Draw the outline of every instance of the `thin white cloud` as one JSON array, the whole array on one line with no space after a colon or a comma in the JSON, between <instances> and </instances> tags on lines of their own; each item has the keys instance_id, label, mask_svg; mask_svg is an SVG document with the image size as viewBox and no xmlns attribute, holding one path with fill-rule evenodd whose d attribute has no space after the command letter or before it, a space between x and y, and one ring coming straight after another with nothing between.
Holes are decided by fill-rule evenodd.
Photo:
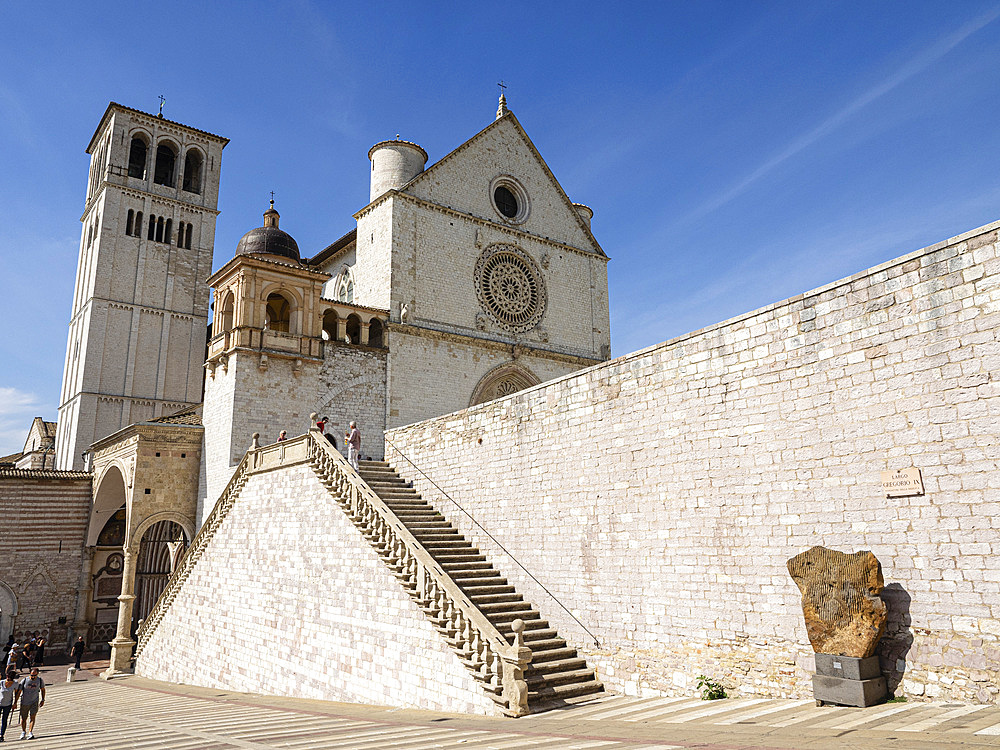
<instances>
[{"instance_id":1,"label":"thin white cloud","mask_svg":"<svg viewBox=\"0 0 1000 750\"><path fill-rule=\"evenodd\" d=\"M943 37L907 62L884 80L862 94L814 128L794 139L787 146L737 182L686 214L676 223L687 224L706 216L745 192L749 187L781 165L807 148L835 131L867 106L929 67L959 45L970 36L1000 17L1000 8L995 8Z\"/></svg>"},{"instance_id":2,"label":"thin white cloud","mask_svg":"<svg viewBox=\"0 0 1000 750\"><path fill-rule=\"evenodd\" d=\"M13 387L6 387L0 386L0 455L6 455L20 451L23 447L32 419L39 414L43 406L35 394L23 391Z\"/></svg>"}]
</instances>

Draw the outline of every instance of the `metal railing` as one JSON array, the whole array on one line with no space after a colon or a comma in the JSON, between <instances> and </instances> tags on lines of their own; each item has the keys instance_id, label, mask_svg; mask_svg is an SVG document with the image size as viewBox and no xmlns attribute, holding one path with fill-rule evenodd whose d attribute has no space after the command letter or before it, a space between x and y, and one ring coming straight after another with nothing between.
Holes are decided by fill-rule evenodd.
<instances>
[{"instance_id":1,"label":"metal railing","mask_svg":"<svg viewBox=\"0 0 1000 750\"><path fill-rule=\"evenodd\" d=\"M385 440L392 448L398 454L418 472L458 509L495 544L519 567L562 609L593 639L595 645L601 647L598 639L573 613L568 607L564 604L523 564L467 510L445 491L405 454L385 435Z\"/></svg>"}]
</instances>

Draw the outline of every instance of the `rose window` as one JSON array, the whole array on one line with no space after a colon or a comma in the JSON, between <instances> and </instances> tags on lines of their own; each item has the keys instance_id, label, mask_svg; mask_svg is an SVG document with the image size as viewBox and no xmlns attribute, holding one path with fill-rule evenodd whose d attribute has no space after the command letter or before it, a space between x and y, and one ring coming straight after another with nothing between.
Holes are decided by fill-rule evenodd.
<instances>
[{"instance_id":1,"label":"rose window","mask_svg":"<svg viewBox=\"0 0 1000 750\"><path fill-rule=\"evenodd\" d=\"M487 248L477 263L475 275L478 298L484 310L506 329L515 332L523 332L535 327L540 321L545 309L545 288L540 274L528 256L521 250L512 246L498 245Z\"/></svg>"}]
</instances>

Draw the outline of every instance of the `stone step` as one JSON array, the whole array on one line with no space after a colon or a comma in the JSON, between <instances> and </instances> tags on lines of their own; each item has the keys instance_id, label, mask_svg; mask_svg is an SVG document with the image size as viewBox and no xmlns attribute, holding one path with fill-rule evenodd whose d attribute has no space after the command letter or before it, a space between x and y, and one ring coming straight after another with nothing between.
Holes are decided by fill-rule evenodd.
<instances>
[{"instance_id":1,"label":"stone step","mask_svg":"<svg viewBox=\"0 0 1000 750\"><path fill-rule=\"evenodd\" d=\"M485 555L469 553L458 552L450 553L442 553L435 556L436 561L444 565L463 562L477 562L486 560Z\"/></svg>"},{"instance_id":2,"label":"stone step","mask_svg":"<svg viewBox=\"0 0 1000 750\"><path fill-rule=\"evenodd\" d=\"M493 577L482 577L478 578L464 579L460 585L463 591L468 594L479 593L486 593L480 589L484 587L490 588L495 587L507 587L508 583L507 579L502 577L497 578ZM513 591L512 586L509 590Z\"/></svg>"},{"instance_id":3,"label":"stone step","mask_svg":"<svg viewBox=\"0 0 1000 750\"><path fill-rule=\"evenodd\" d=\"M452 528L426 528L422 529L414 528L409 529L413 535L419 539L427 538L454 539L459 539L465 541L458 531Z\"/></svg>"},{"instance_id":4,"label":"stone step","mask_svg":"<svg viewBox=\"0 0 1000 750\"><path fill-rule=\"evenodd\" d=\"M564 646L566 642L559 637L557 631L552 628L546 628L538 630L529 627L527 621L524 633L525 644L534 649L535 644L552 640L561 641ZM512 639L513 634L508 624L497 628L510 643Z\"/></svg>"},{"instance_id":5,"label":"stone step","mask_svg":"<svg viewBox=\"0 0 1000 750\"><path fill-rule=\"evenodd\" d=\"M540 613L534 610L506 612L487 613L488 619L503 633L510 631L510 623L516 619L520 619L524 622L526 631L543 628L547 628L549 625L547 621L541 619Z\"/></svg>"},{"instance_id":6,"label":"stone step","mask_svg":"<svg viewBox=\"0 0 1000 750\"><path fill-rule=\"evenodd\" d=\"M487 561L456 561L442 562L438 560L446 571L471 570L478 570L495 572L491 564Z\"/></svg>"},{"instance_id":7,"label":"stone step","mask_svg":"<svg viewBox=\"0 0 1000 750\"><path fill-rule=\"evenodd\" d=\"M601 682L594 680L581 683L574 683L543 687L539 687L534 690L529 689L528 694L529 707L535 710L544 708L547 702L560 701L564 699L603 691L603 686Z\"/></svg>"},{"instance_id":8,"label":"stone step","mask_svg":"<svg viewBox=\"0 0 1000 750\"><path fill-rule=\"evenodd\" d=\"M595 680L595 675L591 669L559 671L554 671L550 673L544 673L533 670L529 668L525 673L525 680L529 686L529 692L532 687L552 686L575 684L583 684Z\"/></svg>"},{"instance_id":9,"label":"stone step","mask_svg":"<svg viewBox=\"0 0 1000 750\"><path fill-rule=\"evenodd\" d=\"M514 612L531 611L527 609L528 605L522 601L512 601L510 602L482 603L474 602L481 611L488 614L499 613Z\"/></svg>"},{"instance_id":10,"label":"stone step","mask_svg":"<svg viewBox=\"0 0 1000 750\"><path fill-rule=\"evenodd\" d=\"M486 579L493 575L495 581L500 579L500 574L493 571L491 572L479 570L450 570L446 569L450 577L462 584L465 580L474 579L479 580Z\"/></svg>"},{"instance_id":11,"label":"stone step","mask_svg":"<svg viewBox=\"0 0 1000 750\"><path fill-rule=\"evenodd\" d=\"M516 593L515 587L505 584L500 584L488 583L476 584L467 580L460 584L461 589L472 598L479 596L486 596L496 594L512 594Z\"/></svg>"},{"instance_id":12,"label":"stone step","mask_svg":"<svg viewBox=\"0 0 1000 750\"><path fill-rule=\"evenodd\" d=\"M439 539L435 538L428 541L424 546L431 550L436 549L473 549L467 540L459 537L454 539Z\"/></svg>"},{"instance_id":13,"label":"stone step","mask_svg":"<svg viewBox=\"0 0 1000 750\"><path fill-rule=\"evenodd\" d=\"M523 601L521 595L514 592L506 593L469 596L470 600L478 606L485 604L504 602L512 602Z\"/></svg>"},{"instance_id":14,"label":"stone step","mask_svg":"<svg viewBox=\"0 0 1000 750\"><path fill-rule=\"evenodd\" d=\"M566 673L585 672L590 678L594 678L594 672L587 667L586 660L581 657L577 656L558 659L548 659L538 662L534 658L534 653L531 664L529 667L529 672L533 670L545 675L557 673Z\"/></svg>"},{"instance_id":15,"label":"stone step","mask_svg":"<svg viewBox=\"0 0 1000 750\"><path fill-rule=\"evenodd\" d=\"M534 641L530 647L532 651L532 665L540 664L547 661L556 660L571 659L577 657L578 653L575 648L566 646L543 649L541 645L549 642L545 641ZM552 639L553 644L563 639Z\"/></svg>"}]
</instances>

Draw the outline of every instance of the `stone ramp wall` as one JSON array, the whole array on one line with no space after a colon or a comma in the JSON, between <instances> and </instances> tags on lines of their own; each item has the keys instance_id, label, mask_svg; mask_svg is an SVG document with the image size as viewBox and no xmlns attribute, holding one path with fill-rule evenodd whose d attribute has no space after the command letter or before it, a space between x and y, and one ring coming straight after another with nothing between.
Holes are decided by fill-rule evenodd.
<instances>
[{"instance_id":1,"label":"stone ramp wall","mask_svg":"<svg viewBox=\"0 0 1000 750\"><path fill-rule=\"evenodd\" d=\"M487 528L599 637L600 647L507 557L387 444L386 458L482 548L526 598L586 655L610 689L644 695L692 692L699 673L720 678L738 694L808 697L813 663L796 587L785 569L786 559L814 545L874 552L883 565L890 622L879 654L897 694L996 703L1000 679L1000 392L1000 261L994 224L775 305L496 401L388 432L386 437ZM919 467L926 494L890 500L880 488L880 471Z\"/></svg>"},{"instance_id":2,"label":"stone ramp wall","mask_svg":"<svg viewBox=\"0 0 1000 750\"><path fill-rule=\"evenodd\" d=\"M493 704L321 484L308 463L252 475L136 662L136 672L144 677L223 689L308 698L485 714L497 713Z\"/></svg>"}]
</instances>

